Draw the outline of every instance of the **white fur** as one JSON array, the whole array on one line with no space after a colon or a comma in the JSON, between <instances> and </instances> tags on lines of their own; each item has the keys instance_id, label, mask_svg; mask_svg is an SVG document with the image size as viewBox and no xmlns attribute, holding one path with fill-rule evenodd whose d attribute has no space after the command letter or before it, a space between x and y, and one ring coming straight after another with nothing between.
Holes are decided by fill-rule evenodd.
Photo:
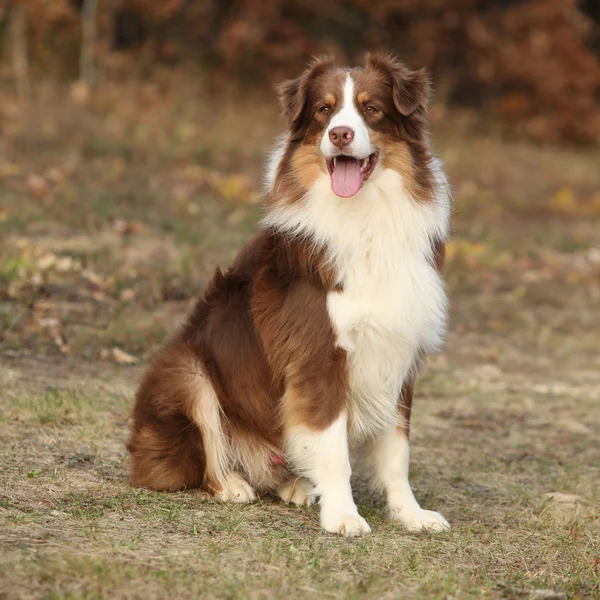
<instances>
[{"instance_id":1,"label":"white fur","mask_svg":"<svg viewBox=\"0 0 600 600\"><path fill-rule=\"evenodd\" d=\"M342 105L340 109L332 118L325 132L321 141L320 148L323 156L329 159L342 153L360 159L367 158L373 151L368 130L364 121L356 108L354 101L354 82L350 74L348 74L344 85ZM341 126L349 127L354 133L354 139L342 151L333 144L329 137L329 132L334 128Z\"/></svg>"},{"instance_id":2,"label":"white fur","mask_svg":"<svg viewBox=\"0 0 600 600\"><path fill-rule=\"evenodd\" d=\"M322 528L330 532L351 536L370 531L369 525L358 513L352 494L350 483L351 469L349 458L347 431L347 413L343 412L329 427L322 431L315 431L303 426L296 426L286 433L286 449L288 458L302 474L315 484L314 494L320 495L320 520Z\"/></svg>"},{"instance_id":3,"label":"white fur","mask_svg":"<svg viewBox=\"0 0 600 600\"><path fill-rule=\"evenodd\" d=\"M297 476L290 479L277 488L277 493L282 501L300 506L309 506L314 503L315 495L314 485L307 479L301 476Z\"/></svg>"},{"instance_id":4,"label":"white fur","mask_svg":"<svg viewBox=\"0 0 600 600\"><path fill-rule=\"evenodd\" d=\"M213 386L203 369L192 360L186 376L190 377L189 386L194 392L195 398L191 418L201 431L206 460L206 472L209 480L222 488L221 492L215 489L218 499L245 502L256 498L254 489L236 470L244 472L252 484L259 489L269 487L272 477L271 457L279 452L277 448L246 437L228 439L223 430L224 415Z\"/></svg>"},{"instance_id":5,"label":"white fur","mask_svg":"<svg viewBox=\"0 0 600 600\"><path fill-rule=\"evenodd\" d=\"M446 239L450 208L448 195L439 186L433 202L417 202L404 189L401 175L394 170L377 167L366 184L352 198L340 198L331 191L329 177L324 175L318 179L302 203L278 208L266 216L265 223L298 235L304 235L328 247L343 292L330 292L327 301L328 311L340 345L347 351L350 364L352 395L350 433L354 440L359 441L376 434L388 425L397 422L397 404L402 386L420 351L431 352L439 348L445 330L447 301L442 280L434 267L432 239Z\"/></svg>"},{"instance_id":6,"label":"white fur","mask_svg":"<svg viewBox=\"0 0 600 600\"><path fill-rule=\"evenodd\" d=\"M280 449L267 443L263 439L247 436L236 436L229 440L229 452L231 469L243 472L247 478L248 482L258 491L270 489L274 480L273 473L272 457L280 453Z\"/></svg>"},{"instance_id":7,"label":"white fur","mask_svg":"<svg viewBox=\"0 0 600 600\"><path fill-rule=\"evenodd\" d=\"M216 494L216 499L227 502L250 502L256 500L256 493L241 474L236 472L228 472L225 476L221 483L223 490Z\"/></svg>"},{"instance_id":8,"label":"white fur","mask_svg":"<svg viewBox=\"0 0 600 600\"><path fill-rule=\"evenodd\" d=\"M288 141L288 134L282 134L276 138L274 146L267 159L263 182L265 193L267 193L272 190L277 174L278 169L285 152Z\"/></svg>"},{"instance_id":9,"label":"white fur","mask_svg":"<svg viewBox=\"0 0 600 600\"><path fill-rule=\"evenodd\" d=\"M201 432L206 458L206 471L209 479L218 484L225 487L231 463L229 446L222 427L222 415L221 406L212 384L202 368L197 366L195 362L191 362L189 376L190 377L189 386L194 392L195 400L191 417L194 422Z\"/></svg>"},{"instance_id":10,"label":"white fur","mask_svg":"<svg viewBox=\"0 0 600 600\"><path fill-rule=\"evenodd\" d=\"M415 498L409 483L409 444L406 436L395 427L388 427L372 444L371 460L374 473L373 480L375 487L386 494L389 519L401 522L408 531L417 531L425 529L433 531L444 531L450 529L448 522L440 513L422 509Z\"/></svg>"},{"instance_id":11,"label":"white fur","mask_svg":"<svg viewBox=\"0 0 600 600\"><path fill-rule=\"evenodd\" d=\"M436 203L444 212L442 216L445 223L444 236L440 239L446 239L449 232L449 223L451 211L451 204L452 190L444 170L443 162L438 157L433 157L430 163L430 169L434 179L435 184L434 193L434 199Z\"/></svg>"}]
</instances>

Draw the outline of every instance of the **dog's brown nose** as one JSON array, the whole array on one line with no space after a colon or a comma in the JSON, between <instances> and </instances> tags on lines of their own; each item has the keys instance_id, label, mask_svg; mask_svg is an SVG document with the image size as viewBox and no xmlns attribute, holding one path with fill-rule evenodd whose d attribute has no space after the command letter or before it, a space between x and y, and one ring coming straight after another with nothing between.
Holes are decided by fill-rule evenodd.
<instances>
[{"instance_id":1,"label":"dog's brown nose","mask_svg":"<svg viewBox=\"0 0 600 600\"><path fill-rule=\"evenodd\" d=\"M341 149L347 145L353 140L354 136L354 131L348 127L341 126L332 128L329 133L329 137L332 143L337 147Z\"/></svg>"}]
</instances>

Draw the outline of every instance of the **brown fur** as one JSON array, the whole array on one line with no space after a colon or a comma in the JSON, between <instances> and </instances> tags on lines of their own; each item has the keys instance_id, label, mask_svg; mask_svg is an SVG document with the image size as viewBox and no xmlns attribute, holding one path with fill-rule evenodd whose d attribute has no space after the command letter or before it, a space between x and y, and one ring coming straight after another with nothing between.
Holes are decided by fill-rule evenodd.
<instances>
[{"instance_id":1,"label":"brown fur","mask_svg":"<svg viewBox=\"0 0 600 600\"><path fill-rule=\"evenodd\" d=\"M133 458L131 479L134 484L157 489L177 489L202 485L215 489L205 478L206 463L200 431L192 418L195 401L193 377L197 369L204 369L219 399L226 434L229 439L252 438L254 443L241 446L264 447L282 453L282 420L304 421L315 427L324 427L337 415L344 402L344 393L330 393L344 388L345 358L343 351L337 349L325 305L326 294L335 287L332 275L324 263L321 254L312 250L307 242L289 240L271 231L265 231L252 240L225 275L218 270L204 297L199 300L188 322L154 360L138 390L132 438L128 446ZM280 403L286 385L303 399L293 407ZM260 461L267 461L271 453L258 452ZM269 465L255 466L255 471L269 471ZM262 481L252 481L259 488Z\"/></svg>"},{"instance_id":2,"label":"brown fur","mask_svg":"<svg viewBox=\"0 0 600 600\"><path fill-rule=\"evenodd\" d=\"M339 348L326 310L326 294L341 287L327 261L327 248L315 248L310 240L295 238L266 229L252 239L225 273L218 270L203 296L199 299L188 320L153 360L138 389L133 417L132 433L128 448L132 456L131 480L134 485L169 490L201 486L218 493L224 469L243 471L255 489L272 489L290 476L286 468L272 458L283 453L283 430L301 424L314 429L325 429L348 403L348 377L345 351ZM413 72L391 57L376 55L367 58L365 68L353 69L359 109L373 104L378 110L365 117L374 145L379 148L384 166L398 170L415 199L426 201L432 198L433 182L429 166L430 156L424 129L429 85L424 72ZM327 166L317 147L331 116L339 109L346 70L340 69L329 57L315 60L303 75L277 88L290 135L272 187L267 196L267 210L278 204L298 202ZM408 429L412 401L412 381L405 384L398 406ZM436 267L442 268L444 249L442 242L434 241Z\"/></svg>"}]
</instances>

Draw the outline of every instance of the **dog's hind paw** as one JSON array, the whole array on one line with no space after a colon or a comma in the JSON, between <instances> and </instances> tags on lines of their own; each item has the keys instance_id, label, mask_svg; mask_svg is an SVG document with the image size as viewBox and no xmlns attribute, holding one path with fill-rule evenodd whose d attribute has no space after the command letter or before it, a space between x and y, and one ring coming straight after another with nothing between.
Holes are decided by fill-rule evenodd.
<instances>
[{"instance_id":1,"label":"dog's hind paw","mask_svg":"<svg viewBox=\"0 0 600 600\"><path fill-rule=\"evenodd\" d=\"M295 477L282 484L276 491L282 501L300 506L310 506L315 502L314 487L307 478L301 477Z\"/></svg>"},{"instance_id":2,"label":"dog's hind paw","mask_svg":"<svg viewBox=\"0 0 600 600\"><path fill-rule=\"evenodd\" d=\"M221 491L215 491L215 499L226 502L236 502L240 503L249 502L256 500L256 494L254 490L241 474L236 472L231 472L226 475L226 479L221 485Z\"/></svg>"}]
</instances>

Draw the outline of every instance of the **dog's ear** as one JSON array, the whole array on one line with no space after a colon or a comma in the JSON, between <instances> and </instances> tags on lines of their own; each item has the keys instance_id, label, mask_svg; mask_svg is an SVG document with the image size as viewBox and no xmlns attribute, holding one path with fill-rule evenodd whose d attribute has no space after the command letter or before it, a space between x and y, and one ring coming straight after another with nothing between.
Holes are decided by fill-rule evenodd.
<instances>
[{"instance_id":1,"label":"dog's ear","mask_svg":"<svg viewBox=\"0 0 600 600\"><path fill-rule=\"evenodd\" d=\"M312 82L334 64L333 58L329 57L318 57L313 60L303 74L295 79L285 81L277 85L276 89L282 109L283 114L287 121L293 140L301 139L307 127L310 114L310 90Z\"/></svg>"},{"instance_id":2,"label":"dog's ear","mask_svg":"<svg viewBox=\"0 0 600 600\"><path fill-rule=\"evenodd\" d=\"M388 79L392 88L392 96L394 104L399 113L405 117L409 117L418 111L425 112L428 106L431 89L429 75L424 69L413 71L392 55L371 54L366 57L366 66L376 70L385 75Z\"/></svg>"},{"instance_id":3,"label":"dog's ear","mask_svg":"<svg viewBox=\"0 0 600 600\"><path fill-rule=\"evenodd\" d=\"M286 119L290 128L301 117L307 100L306 85L304 79L304 75L292 80L287 80L277 84L276 89L280 103L283 115Z\"/></svg>"},{"instance_id":4,"label":"dog's ear","mask_svg":"<svg viewBox=\"0 0 600 600\"><path fill-rule=\"evenodd\" d=\"M395 79L393 91L393 98L395 106L402 115L409 116L413 114L417 109L426 110L428 105L430 93L430 80L426 71L423 69L416 71L408 71L400 77Z\"/></svg>"}]
</instances>

